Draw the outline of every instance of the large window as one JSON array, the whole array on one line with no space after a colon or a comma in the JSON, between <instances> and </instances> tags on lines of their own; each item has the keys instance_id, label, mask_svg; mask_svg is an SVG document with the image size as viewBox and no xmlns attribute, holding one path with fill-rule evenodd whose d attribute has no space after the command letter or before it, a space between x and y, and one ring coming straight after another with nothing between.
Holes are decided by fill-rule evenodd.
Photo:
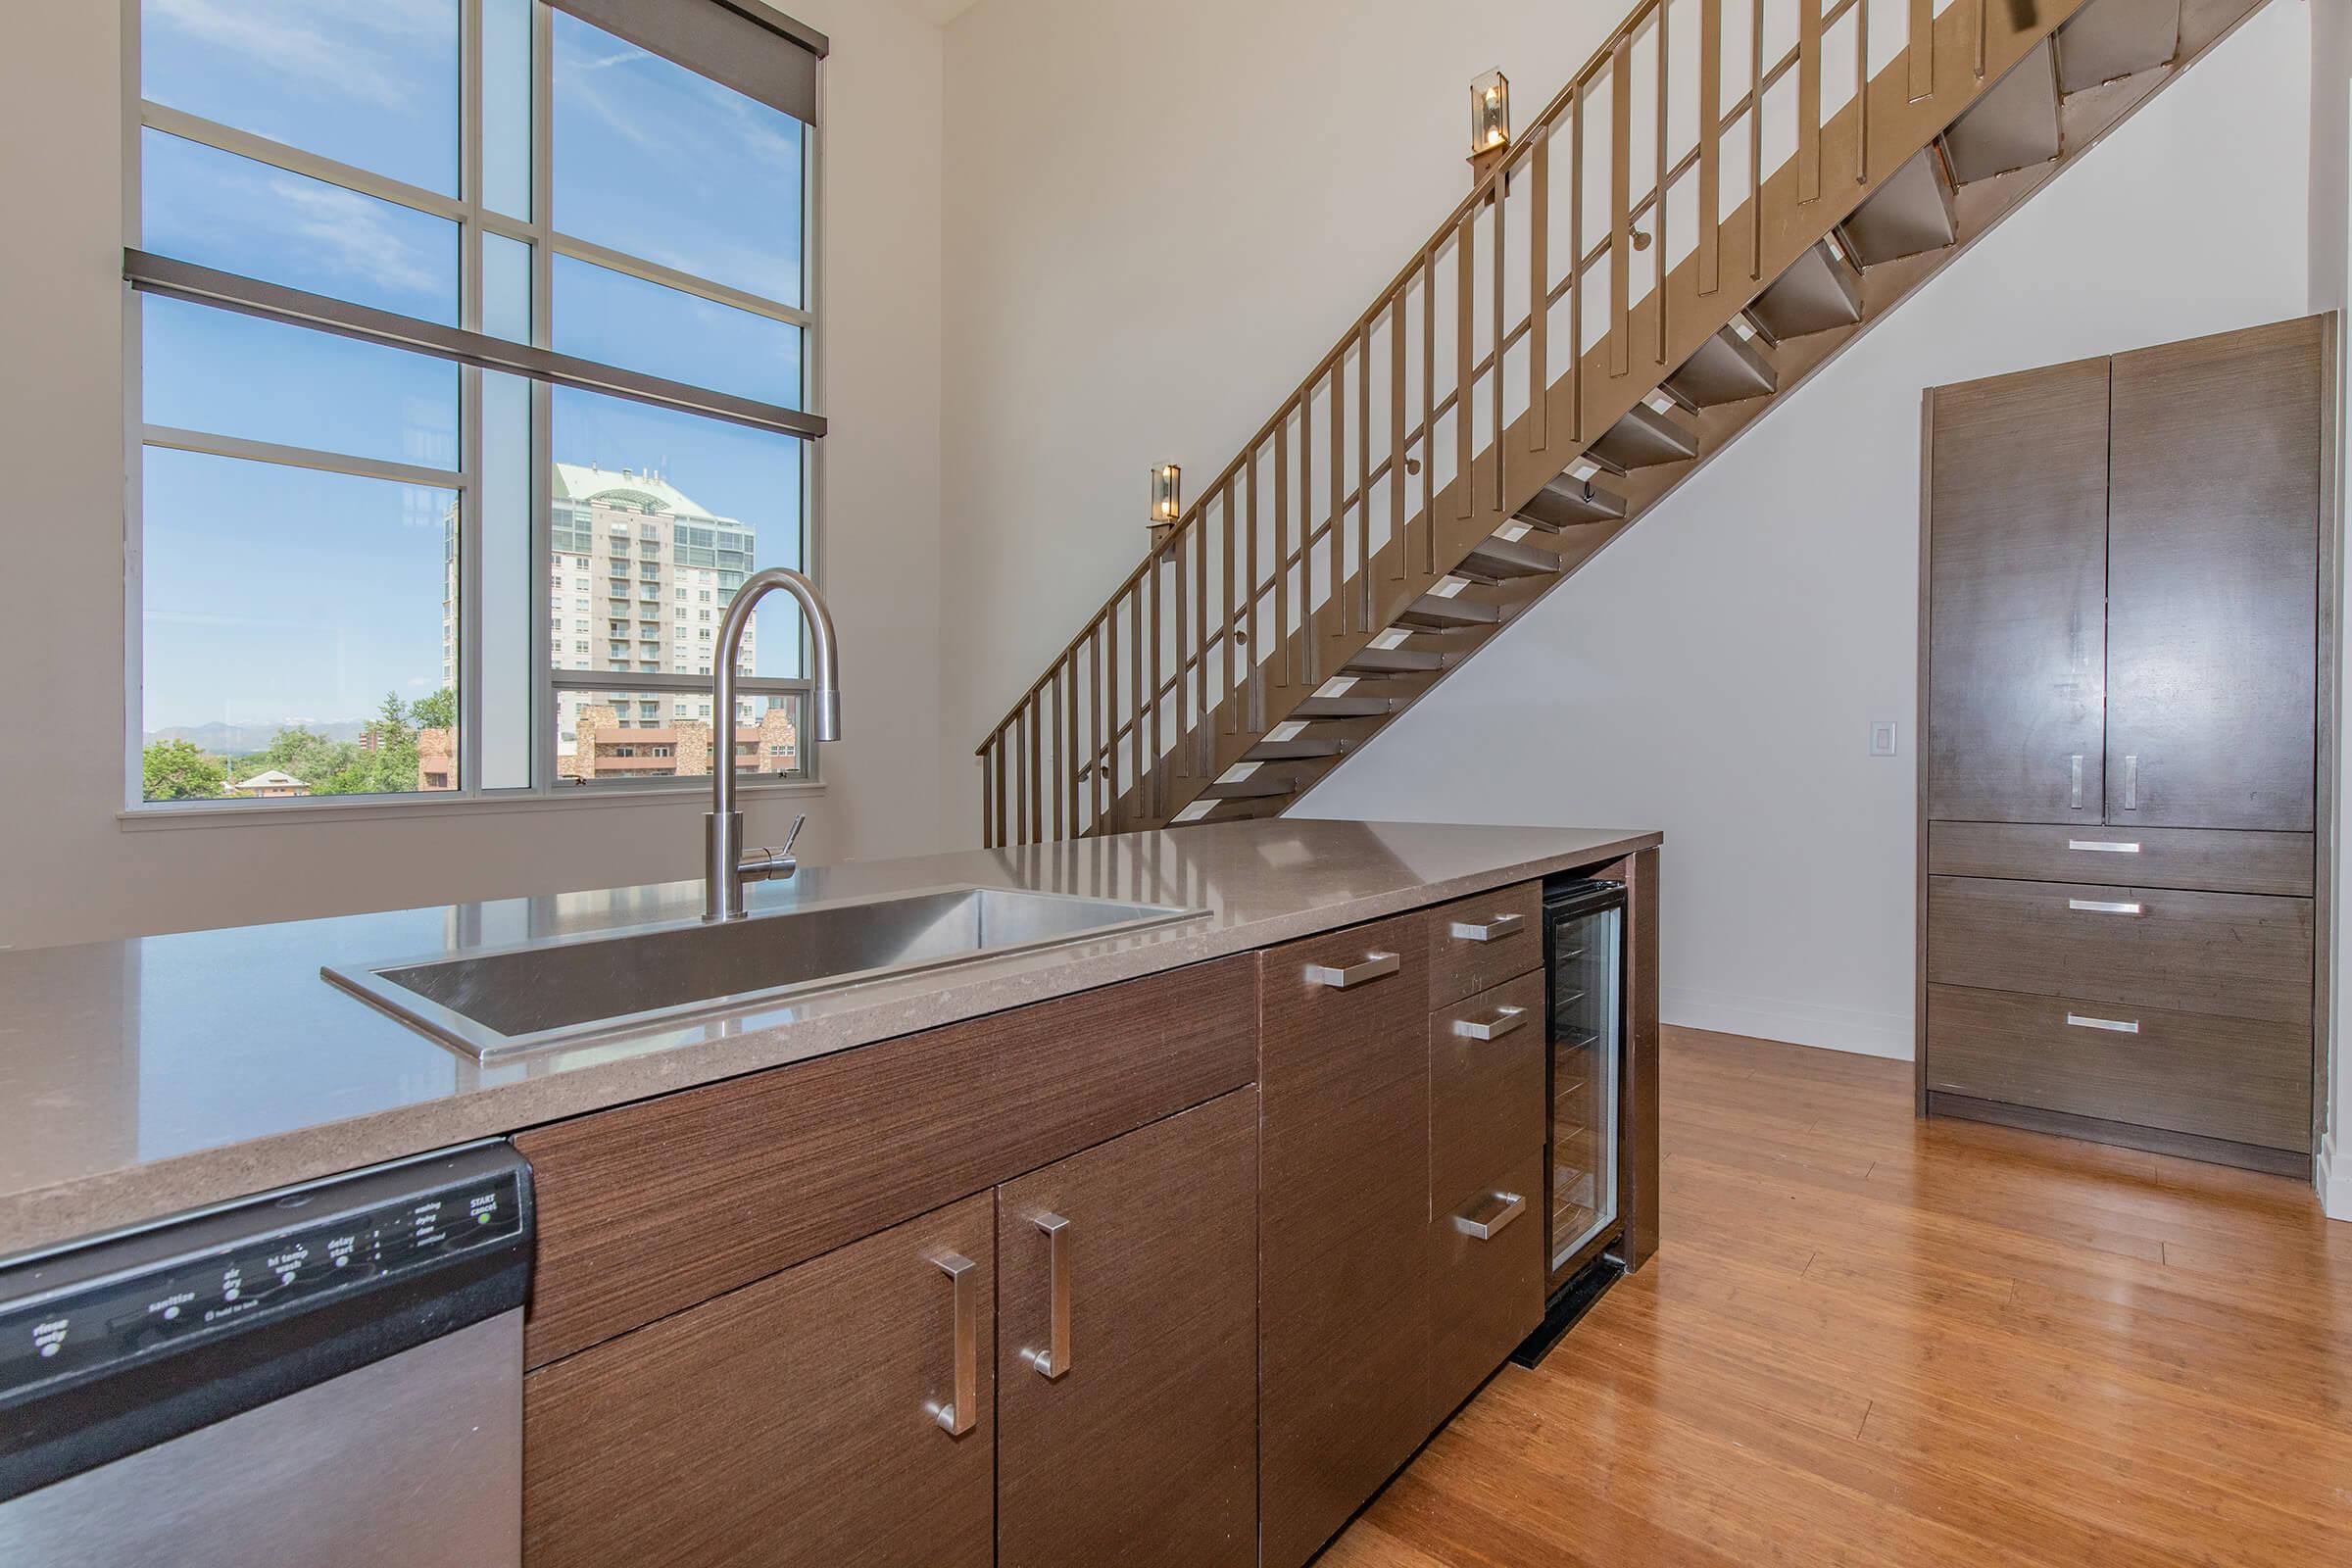
<instances>
[{"instance_id":1,"label":"large window","mask_svg":"<svg viewBox=\"0 0 2352 1568\"><path fill-rule=\"evenodd\" d=\"M807 568L815 440L824 423L808 410L814 328L808 267L818 36L757 0L131 0L140 105L123 272L134 290L126 336L138 405L132 422L132 800L271 809L328 795L463 797L672 786L732 760L748 779L802 779L803 627L789 596L769 596L740 647L737 712L710 711L718 617L749 572L773 564Z\"/></svg>"}]
</instances>

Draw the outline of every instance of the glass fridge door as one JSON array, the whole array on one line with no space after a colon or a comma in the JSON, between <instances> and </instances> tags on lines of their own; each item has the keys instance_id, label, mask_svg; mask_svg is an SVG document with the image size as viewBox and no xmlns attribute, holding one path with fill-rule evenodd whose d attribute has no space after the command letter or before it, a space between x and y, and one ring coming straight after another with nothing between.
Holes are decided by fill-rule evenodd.
<instances>
[{"instance_id":1,"label":"glass fridge door","mask_svg":"<svg viewBox=\"0 0 2352 1568\"><path fill-rule=\"evenodd\" d=\"M1550 1270L1555 1276L1617 1219L1620 998L1622 906L1560 919L1553 929L1551 945L1551 995Z\"/></svg>"}]
</instances>

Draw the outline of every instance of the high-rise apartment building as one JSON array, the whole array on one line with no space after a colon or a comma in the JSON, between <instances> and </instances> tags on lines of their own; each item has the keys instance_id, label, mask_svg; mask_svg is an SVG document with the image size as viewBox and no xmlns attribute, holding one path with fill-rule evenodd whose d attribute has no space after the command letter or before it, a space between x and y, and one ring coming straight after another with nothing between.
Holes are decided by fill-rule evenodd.
<instances>
[{"instance_id":1,"label":"high-rise apartment building","mask_svg":"<svg viewBox=\"0 0 2352 1568\"><path fill-rule=\"evenodd\" d=\"M554 466L548 581L551 663L558 670L710 676L724 606L753 568L756 529L735 519L711 514L653 471L560 463ZM682 720L711 720L710 694L579 689L557 693L559 768L576 753L580 711L588 707L610 708L622 727L667 728ZM444 681L455 689L455 513L453 507L450 589L444 608ZM745 629L737 668L748 675L755 667L757 624ZM760 699L739 700L737 724L756 727L760 721Z\"/></svg>"}]
</instances>

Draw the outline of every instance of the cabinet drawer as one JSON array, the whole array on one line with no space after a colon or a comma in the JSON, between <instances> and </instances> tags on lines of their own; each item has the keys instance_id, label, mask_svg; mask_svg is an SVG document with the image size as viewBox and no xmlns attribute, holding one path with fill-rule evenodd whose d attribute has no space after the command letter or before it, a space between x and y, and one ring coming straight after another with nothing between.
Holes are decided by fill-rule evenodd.
<instances>
[{"instance_id":1,"label":"cabinet drawer","mask_svg":"<svg viewBox=\"0 0 2352 1568\"><path fill-rule=\"evenodd\" d=\"M1934 986L1928 992L1928 1082L1929 1090L2277 1149L2304 1151L2310 1143L2313 1041L2309 1024L2228 1018L2210 1014Z\"/></svg>"},{"instance_id":2,"label":"cabinet drawer","mask_svg":"<svg viewBox=\"0 0 2352 1568\"><path fill-rule=\"evenodd\" d=\"M1458 1406L1543 1319L1544 1280L1541 1152L1521 1157L1455 1202L1434 1208L1430 1233L1433 1278L1429 1426L1433 1428Z\"/></svg>"},{"instance_id":3,"label":"cabinet drawer","mask_svg":"<svg viewBox=\"0 0 2352 1568\"><path fill-rule=\"evenodd\" d=\"M2313 890L2315 842L2310 833L1962 822L1934 822L1929 828L1930 874L2309 897Z\"/></svg>"},{"instance_id":4,"label":"cabinet drawer","mask_svg":"<svg viewBox=\"0 0 2352 1568\"><path fill-rule=\"evenodd\" d=\"M1930 881L1928 979L1936 984L2125 1004L2308 1025L2312 1010L2313 905L2304 899L2117 886L1941 877Z\"/></svg>"},{"instance_id":5,"label":"cabinet drawer","mask_svg":"<svg viewBox=\"0 0 2352 1568\"><path fill-rule=\"evenodd\" d=\"M513 1140L534 1168L540 1230L525 1341L526 1364L536 1366L1246 1084L1253 1077L1256 1019L1255 958L1245 955L1000 1013L527 1131Z\"/></svg>"},{"instance_id":6,"label":"cabinet drawer","mask_svg":"<svg viewBox=\"0 0 2352 1568\"><path fill-rule=\"evenodd\" d=\"M1544 976L1539 970L1490 989L1432 1014L1429 1026L1432 1201L1436 1209L1472 1195L1476 1188L1543 1148L1545 1028Z\"/></svg>"},{"instance_id":7,"label":"cabinet drawer","mask_svg":"<svg viewBox=\"0 0 2352 1568\"><path fill-rule=\"evenodd\" d=\"M1429 1006L1442 1007L1542 965L1542 886L1528 881L1438 906L1428 912Z\"/></svg>"}]
</instances>

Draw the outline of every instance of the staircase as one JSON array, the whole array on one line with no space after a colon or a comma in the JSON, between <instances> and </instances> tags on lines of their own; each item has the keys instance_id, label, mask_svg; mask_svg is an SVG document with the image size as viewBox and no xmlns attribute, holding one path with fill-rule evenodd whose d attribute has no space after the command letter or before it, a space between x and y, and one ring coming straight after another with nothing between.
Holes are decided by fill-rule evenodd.
<instances>
[{"instance_id":1,"label":"staircase","mask_svg":"<svg viewBox=\"0 0 2352 1568\"><path fill-rule=\"evenodd\" d=\"M1277 813L1536 600L1585 564L1810 374L2117 125L2264 3L2260 0L1643 0L1011 708L981 745L983 839L989 847Z\"/></svg>"}]
</instances>

